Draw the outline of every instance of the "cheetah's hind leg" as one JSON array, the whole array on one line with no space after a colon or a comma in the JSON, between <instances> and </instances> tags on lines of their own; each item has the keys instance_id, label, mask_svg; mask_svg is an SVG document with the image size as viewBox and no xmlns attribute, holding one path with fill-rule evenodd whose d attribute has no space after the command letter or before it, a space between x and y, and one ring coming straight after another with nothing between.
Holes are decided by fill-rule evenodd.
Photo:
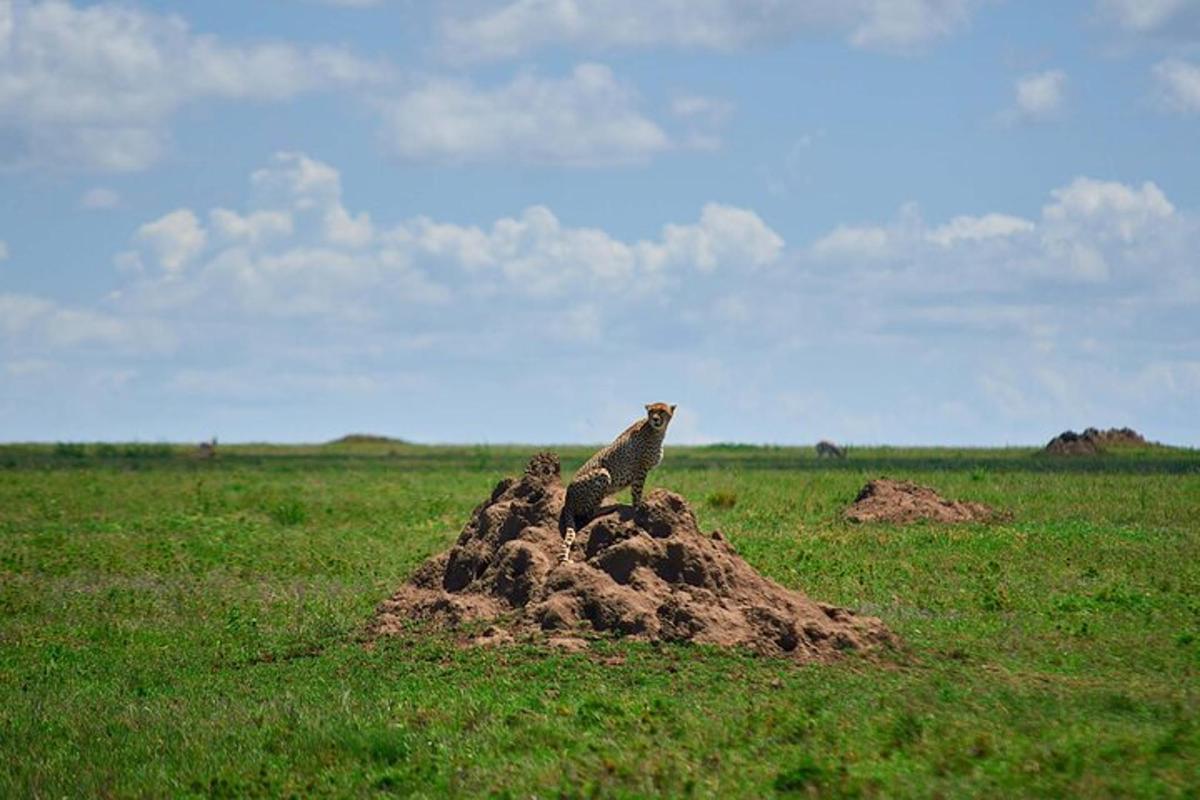
<instances>
[{"instance_id":1,"label":"cheetah's hind leg","mask_svg":"<svg viewBox=\"0 0 1200 800\"><path fill-rule=\"evenodd\" d=\"M570 559L570 551L576 537L576 524L587 524L594 516L611 486L611 475L607 469L601 468L583 476L576 476L568 487L567 494L564 505L564 537L563 548L560 558L560 563L567 563Z\"/></svg>"}]
</instances>

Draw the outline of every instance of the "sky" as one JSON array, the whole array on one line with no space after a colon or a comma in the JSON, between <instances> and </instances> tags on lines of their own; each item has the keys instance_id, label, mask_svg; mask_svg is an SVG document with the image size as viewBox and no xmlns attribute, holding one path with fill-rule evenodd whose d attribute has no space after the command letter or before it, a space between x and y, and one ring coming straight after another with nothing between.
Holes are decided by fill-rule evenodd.
<instances>
[{"instance_id":1,"label":"sky","mask_svg":"<svg viewBox=\"0 0 1200 800\"><path fill-rule=\"evenodd\" d=\"M356 431L426 442L606 442L658 400L679 405L667 442L1030 445L1070 428L1133 426L1153 440L1200 447L1200 0L309 0L206 0L202 3L0 0L0 441L323 441Z\"/></svg>"}]
</instances>

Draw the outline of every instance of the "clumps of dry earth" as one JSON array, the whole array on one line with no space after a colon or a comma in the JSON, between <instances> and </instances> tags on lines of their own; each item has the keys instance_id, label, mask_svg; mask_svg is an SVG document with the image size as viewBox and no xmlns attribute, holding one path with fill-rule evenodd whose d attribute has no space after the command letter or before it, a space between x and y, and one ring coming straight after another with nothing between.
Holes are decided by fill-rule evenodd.
<instances>
[{"instance_id":1,"label":"clumps of dry earth","mask_svg":"<svg viewBox=\"0 0 1200 800\"><path fill-rule=\"evenodd\" d=\"M1093 455L1100 454L1111 448L1147 447L1152 445L1141 435L1133 429L1127 427L1118 429L1099 430L1095 428L1087 428L1081 434L1068 430L1053 438L1044 449L1045 453L1055 455Z\"/></svg>"},{"instance_id":2,"label":"clumps of dry earth","mask_svg":"<svg viewBox=\"0 0 1200 800\"><path fill-rule=\"evenodd\" d=\"M868 482L859 493L856 499L844 512L845 519L858 523L884 522L905 524L921 520L950 523L982 521L992 521L1004 518L1003 514L982 503L947 500L933 489L910 482L881 478Z\"/></svg>"},{"instance_id":3,"label":"clumps of dry earth","mask_svg":"<svg viewBox=\"0 0 1200 800\"><path fill-rule=\"evenodd\" d=\"M453 548L426 561L409 581L378 608L371 627L376 636L408 631L414 624L452 630L487 628L473 643L501 643L522 639L578 648L597 635L618 635L642 641L690 642L737 647L804 660L827 660L847 651L869 651L895 644L895 639L879 619L818 602L767 579L750 567L719 532L701 533L689 504L680 495L661 489L649 493L641 508L611 505L578 532L570 563L559 564L562 541L558 525L564 494L557 455L546 453L535 456L522 477L501 480L489 499L476 508Z\"/></svg>"}]
</instances>

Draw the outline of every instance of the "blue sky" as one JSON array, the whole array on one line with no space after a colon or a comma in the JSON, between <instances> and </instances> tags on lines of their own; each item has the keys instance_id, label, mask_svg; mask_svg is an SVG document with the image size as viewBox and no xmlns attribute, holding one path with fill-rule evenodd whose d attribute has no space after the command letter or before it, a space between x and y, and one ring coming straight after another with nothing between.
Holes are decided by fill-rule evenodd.
<instances>
[{"instance_id":1,"label":"blue sky","mask_svg":"<svg viewBox=\"0 0 1200 800\"><path fill-rule=\"evenodd\" d=\"M1086 0L1046 3L969 0L209 0L199 3L0 0L0 440L319 441L358 431L431 442L606 441L655 400L679 404L673 442L1036 444L1066 428L1130 425L1163 442L1200 446L1200 3L1195 0Z\"/></svg>"}]
</instances>

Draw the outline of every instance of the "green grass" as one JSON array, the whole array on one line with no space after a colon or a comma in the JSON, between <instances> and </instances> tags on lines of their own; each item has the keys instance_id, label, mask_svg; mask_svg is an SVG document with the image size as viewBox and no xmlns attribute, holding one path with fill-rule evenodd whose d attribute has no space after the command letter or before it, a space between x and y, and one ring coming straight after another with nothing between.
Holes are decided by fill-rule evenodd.
<instances>
[{"instance_id":1,"label":"green grass","mask_svg":"<svg viewBox=\"0 0 1200 800\"><path fill-rule=\"evenodd\" d=\"M672 448L649 482L689 496L705 528L721 528L755 568L814 597L881 616L904 640L906 648L891 661L806 665L707 648L603 642L584 655L528 647L475 650L417 633L367 647L361 634L373 608L426 557L447 547L498 478L518 472L534 447L429 448L394 442L351 443L323 447L221 446L218 459L197 460L183 446L74 444L0 447L0 797L125 796L862 796L1196 796L1200 786L1200 452L1161 449L1084 459L1045 459L1028 450L854 449L846 461L817 461L807 449L740 447ZM866 479L882 474L928 483L952 497L987 502L1013 512L1012 521L992 526L849 526L837 517ZM589 452L565 449L565 469L577 467Z\"/></svg>"}]
</instances>

